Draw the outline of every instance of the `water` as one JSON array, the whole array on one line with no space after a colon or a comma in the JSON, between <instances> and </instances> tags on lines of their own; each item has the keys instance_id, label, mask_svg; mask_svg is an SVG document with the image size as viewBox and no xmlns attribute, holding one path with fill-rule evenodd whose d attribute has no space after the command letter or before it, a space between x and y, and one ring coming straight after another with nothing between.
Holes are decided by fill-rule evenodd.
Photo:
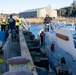
<instances>
[{"instance_id":1,"label":"water","mask_svg":"<svg viewBox=\"0 0 76 75\"><path fill-rule=\"evenodd\" d=\"M43 25L31 25L30 30L35 36L36 39L37 37L37 35L39 32L43 27ZM37 69L38 75L49 75L43 70ZM69 25L65 27L67 27L67 29L73 29L75 28ZM74 41L75 47L76 49L76 41ZM76 39L76 36L73 38ZM52 65L51 68L53 69ZM51 65L51 64L50 63L50 65ZM53 75L54 75L54 74L53 73Z\"/></svg>"},{"instance_id":2,"label":"water","mask_svg":"<svg viewBox=\"0 0 76 75\"><path fill-rule=\"evenodd\" d=\"M37 39L37 35L39 32L43 27L43 25L31 25L30 27L30 31L34 34L36 39Z\"/></svg>"},{"instance_id":3,"label":"water","mask_svg":"<svg viewBox=\"0 0 76 75\"><path fill-rule=\"evenodd\" d=\"M35 36L35 38L37 38L37 34L38 34L41 29L42 31L43 25L31 25L30 30ZM50 73L49 73L44 69L36 68L38 75L50 75Z\"/></svg>"}]
</instances>

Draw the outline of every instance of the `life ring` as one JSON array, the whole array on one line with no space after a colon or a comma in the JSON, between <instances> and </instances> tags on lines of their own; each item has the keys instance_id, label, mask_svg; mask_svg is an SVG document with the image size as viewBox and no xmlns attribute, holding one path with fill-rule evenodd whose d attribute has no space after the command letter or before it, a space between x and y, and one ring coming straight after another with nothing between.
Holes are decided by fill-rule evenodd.
<instances>
[{"instance_id":1,"label":"life ring","mask_svg":"<svg viewBox=\"0 0 76 75\"><path fill-rule=\"evenodd\" d=\"M51 51L54 52L54 44L52 42L51 47Z\"/></svg>"}]
</instances>

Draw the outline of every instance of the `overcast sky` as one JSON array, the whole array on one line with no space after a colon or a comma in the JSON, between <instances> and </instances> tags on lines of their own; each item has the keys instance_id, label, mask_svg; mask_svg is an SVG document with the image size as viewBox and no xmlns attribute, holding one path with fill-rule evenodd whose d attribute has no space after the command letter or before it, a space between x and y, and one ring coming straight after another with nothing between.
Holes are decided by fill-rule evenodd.
<instances>
[{"instance_id":1,"label":"overcast sky","mask_svg":"<svg viewBox=\"0 0 76 75\"><path fill-rule=\"evenodd\" d=\"M26 10L31 9L37 8L46 7L50 5L52 7L50 8L57 9L64 7L70 6L73 1L74 0L0 0L0 13L18 13Z\"/></svg>"}]
</instances>

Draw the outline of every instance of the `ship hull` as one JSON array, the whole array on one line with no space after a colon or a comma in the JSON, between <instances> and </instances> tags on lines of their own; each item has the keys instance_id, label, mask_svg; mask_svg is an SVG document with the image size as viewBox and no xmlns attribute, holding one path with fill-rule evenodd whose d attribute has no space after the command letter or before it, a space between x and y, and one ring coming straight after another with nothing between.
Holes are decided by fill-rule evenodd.
<instances>
[{"instance_id":1,"label":"ship hull","mask_svg":"<svg viewBox=\"0 0 76 75\"><path fill-rule=\"evenodd\" d=\"M48 54L49 58L50 66L51 64L52 69L56 69L54 68L57 67L60 63L60 61L61 57L65 57L66 62L67 66L71 68L73 73L73 75L76 75L76 61L74 61L71 55L67 52L58 46L57 38L56 37L56 33L52 33L50 34L49 32L45 32L45 46L47 49ZM55 46L55 51L53 53L51 50L51 45L53 41Z\"/></svg>"}]
</instances>

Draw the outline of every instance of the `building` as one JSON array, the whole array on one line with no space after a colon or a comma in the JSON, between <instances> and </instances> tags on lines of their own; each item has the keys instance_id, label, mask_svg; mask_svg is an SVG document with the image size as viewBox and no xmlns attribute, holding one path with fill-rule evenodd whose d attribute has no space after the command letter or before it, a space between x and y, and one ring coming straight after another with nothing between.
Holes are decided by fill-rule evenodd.
<instances>
[{"instance_id":1,"label":"building","mask_svg":"<svg viewBox=\"0 0 76 75\"><path fill-rule=\"evenodd\" d=\"M0 21L7 18L9 15L10 14L6 14L0 13Z\"/></svg>"},{"instance_id":2,"label":"building","mask_svg":"<svg viewBox=\"0 0 76 75\"><path fill-rule=\"evenodd\" d=\"M20 12L19 15L21 18L44 18L46 15L47 14L51 17L57 17L57 11L52 9L49 7L45 7L43 8L39 8L35 9L27 10L23 12Z\"/></svg>"}]
</instances>

